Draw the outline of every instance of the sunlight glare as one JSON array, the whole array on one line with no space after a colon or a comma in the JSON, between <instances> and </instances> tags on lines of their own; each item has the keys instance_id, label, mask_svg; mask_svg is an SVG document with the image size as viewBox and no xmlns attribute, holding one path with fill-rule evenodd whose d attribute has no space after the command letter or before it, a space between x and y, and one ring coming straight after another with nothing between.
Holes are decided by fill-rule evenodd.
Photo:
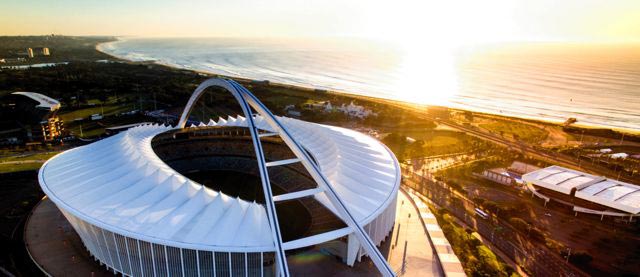
<instances>
[{"instance_id":1,"label":"sunlight glare","mask_svg":"<svg viewBox=\"0 0 640 277\"><path fill-rule=\"evenodd\" d=\"M451 97L456 93L457 87L457 80L452 53L447 49L436 46L430 46L426 44L413 43L405 46L404 50L404 55L402 63L398 70L398 77L395 83L394 89L396 93L401 99L420 104L441 105L447 105Z\"/></svg>"},{"instance_id":2,"label":"sunlight glare","mask_svg":"<svg viewBox=\"0 0 640 277\"><path fill-rule=\"evenodd\" d=\"M400 99L422 104L447 105L457 91L457 77L454 54L462 45L477 45L482 43L513 39L517 36L513 28L514 22L510 11L515 7L508 1L455 1L447 2L399 1L403 3L377 3L369 6L369 15L365 20L365 25L370 26L370 36L397 45L405 55L398 71L394 89Z\"/></svg>"}]
</instances>

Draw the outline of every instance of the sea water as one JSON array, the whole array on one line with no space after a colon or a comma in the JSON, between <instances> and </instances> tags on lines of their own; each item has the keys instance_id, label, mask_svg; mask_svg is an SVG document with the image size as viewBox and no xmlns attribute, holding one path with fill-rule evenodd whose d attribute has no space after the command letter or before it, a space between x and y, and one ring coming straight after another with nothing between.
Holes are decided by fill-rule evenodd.
<instances>
[{"instance_id":1,"label":"sea water","mask_svg":"<svg viewBox=\"0 0 640 277\"><path fill-rule=\"evenodd\" d=\"M369 96L446 106L490 113L560 122L572 117L584 125L640 130L640 45L528 44L499 44L468 47L463 46L442 50L408 48L397 44L357 39L267 39L221 38L128 38L99 46L100 50L122 58L136 61L151 60L176 67L219 74L315 88L341 91Z\"/></svg>"}]
</instances>

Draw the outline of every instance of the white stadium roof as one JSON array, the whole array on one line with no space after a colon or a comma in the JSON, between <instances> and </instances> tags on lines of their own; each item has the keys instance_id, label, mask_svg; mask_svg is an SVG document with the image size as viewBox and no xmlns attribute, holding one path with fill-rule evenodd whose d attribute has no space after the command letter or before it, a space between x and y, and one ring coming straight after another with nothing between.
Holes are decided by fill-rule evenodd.
<instances>
[{"instance_id":1,"label":"white stadium roof","mask_svg":"<svg viewBox=\"0 0 640 277\"><path fill-rule=\"evenodd\" d=\"M635 185L585 173L557 166L552 166L523 175L523 180L534 185L566 194L571 194L572 189L575 189L575 197L619 210L634 214L640 213L640 186Z\"/></svg>"},{"instance_id":2,"label":"white stadium roof","mask_svg":"<svg viewBox=\"0 0 640 277\"><path fill-rule=\"evenodd\" d=\"M45 109L49 109L50 111L54 111L60 108L61 105L60 105L59 101L42 94L33 92L15 92L11 94L18 95L22 95L30 98L40 103L36 106Z\"/></svg>"},{"instance_id":3,"label":"white stadium roof","mask_svg":"<svg viewBox=\"0 0 640 277\"><path fill-rule=\"evenodd\" d=\"M151 140L157 135L173 128L160 125L142 125L94 143L59 154L44 164L39 175L41 185L46 194L60 207L97 226L135 238L163 244L202 250L229 251L273 251L274 245L264 206L225 195L186 178L165 164L155 153L151 146ZM399 169L392 153L382 144L369 136L347 129L311 123L288 118L277 118L296 140L314 157L323 173L358 222L363 225L373 220L394 200L400 181ZM247 120L241 116L209 122L208 126L247 126ZM335 213L339 214L323 192L314 197ZM268 131L273 131L260 115L253 118L258 128Z\"/></svg>"},{"instance_id":4,"label":"white stadium roof","mask_svg":"<svg viewBox=\"0 0 640 277\"><path fill-rule=\"evenodd\" d=\"M283 276L290 276L285 250L304 247L348 236L347 262L353 264L358 253L366 253L383 276L396 276L394 271L376 246L385 238L392 228L395 217L395 203L401 177L399 165L392 152L373 138L351 130L274 116L252 93L233 80L213 78L201 83L191 95L176 127L157 125L146 125L130 129L115 136L59 154L45 163L39 171L39 181L43 190L71 222L76 222L74 228L106 265L123 270L122 263L114 265L116 258L95 252L106 244L106 253L121 251L105 239L105 232L112 235L113 242L117 243L116 234L134 240L193 250L229 252L256 252L275 251L275 272ZM168 166L154 152L151 143L155 136L170 130L184 128L195 105L206 89L213 86L224 88L237 100L244 116L231 117L199 126L245 126L250 133L264 194L265 206L231 197L190 180ZM282 240L275 202L300 198L311 196L336 215L347 227L286 242ZM299 162L317 184L316 188L273 196L268 167ZM278 136L297 158L267 162L260 136ZM235 267L229 259L229 268ZM97 233L103 234L101 241Z\"/></svg>"}]
</instances>

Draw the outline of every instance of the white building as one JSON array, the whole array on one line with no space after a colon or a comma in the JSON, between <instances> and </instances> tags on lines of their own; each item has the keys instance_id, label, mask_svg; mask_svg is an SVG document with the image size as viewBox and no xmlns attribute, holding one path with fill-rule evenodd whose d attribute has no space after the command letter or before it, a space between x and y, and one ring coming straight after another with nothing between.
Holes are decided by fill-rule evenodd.
<instances>
[{"instance_id":1,"label":"white building","mask_svg":"<svg viewBox=\"0 0 640 277\"><path fill-rule=\"evenodd\" d=\"M342 104L338 109L337 107L338 110L346 114L351 117L354 117L362 119L372 115L377 115L376 113L359 105L355 105L352 100L349 105Z\"/></svg>"},{"instance_id":2,"label":"white building","mask_svg":"<svg viewBox=\"0 0 640 277\"><path fill-rule=\"evenodd\" d=\"M637 216L640 212L640 186L635 185L558 166L551 166L525 174L522 178L528 185L533 186L539 192L547 191L559 198L567 203L573 203L575 211L606 215L623 216Z\"/></svg>"},{"instance_id":3,"label":"white building","mask_svg":"<svg viewBox=\"0 0 640 277\"><path fill-rule=\"evenodd\" d=\"M38 102L39 103L36 107L49 110L54 111L58 110L61 106L60 102L48 96L39 93L31 92L14 92L11 94L18 95L22 95L32 99Z\"/></svg>"}]
</instances>

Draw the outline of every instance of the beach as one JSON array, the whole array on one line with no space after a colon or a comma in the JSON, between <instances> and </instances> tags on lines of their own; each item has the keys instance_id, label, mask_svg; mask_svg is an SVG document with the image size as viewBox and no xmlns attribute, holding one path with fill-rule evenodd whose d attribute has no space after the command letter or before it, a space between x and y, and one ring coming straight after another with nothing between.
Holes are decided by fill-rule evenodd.
<instances>
[{"instance_id":1,"label":"beach","mask_svg":"<svg viewBox=\"0 0 640 277\"><path fill-rule=\"evenodd\" d=\"M579 51L568 46L540 45L530 48L501 46L479 53L461 53L456 61L456 92L445 91L446 87L438 80L448 76L418 76L418 81L407 78L404 73L407 58L387 45L368 50L337 43L326 43L326 48L318 49L325 42L309 45L294 44L283 47L283 42L213 39L150 39L129 38L97 46L98 50L122 59L133 61L151 61L168 66L230 77L269 81L309 89L316 89L431 105L447 106L453 108L493 114L560 123L571 117L577 119L580 126L601 127L632 131L640 131L640 115L636 110L640 103L640 81L633 77L639 75L640 52L633 48L624 55L616 54L620 46L599 46ZM383 61L371 58L381 54L388 58Z\"/></svg>"}]
</instances>

